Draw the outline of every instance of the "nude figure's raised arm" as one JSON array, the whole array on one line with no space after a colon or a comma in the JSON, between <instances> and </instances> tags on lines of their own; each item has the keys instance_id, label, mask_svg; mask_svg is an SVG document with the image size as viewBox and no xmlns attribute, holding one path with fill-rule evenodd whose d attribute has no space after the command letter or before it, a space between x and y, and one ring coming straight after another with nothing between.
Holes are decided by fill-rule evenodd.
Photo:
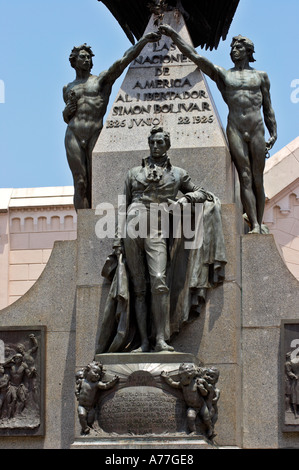
<instances>
[{"instance_id":1,"label":"nude figure's raised arm","mask_svg":"<svg viewBox=\"0 0 299 470\"><path fill-rule=\"evenodd\" d=\"M218 81L220 72L221 72L221 67L215 65L203 56L199 55L193 47L189 44L169 25L164 24L159 27L159 32L170 37L182 53L191 60L199 67L201 71L207 75L216 82Z\"/></svg>"},{"instance_id":2,"label":"nude figure's raised arm","mask_svg":"<svg viewBox=\"0 0 299 470\"><path fill-rule=\"evenodd\" d=\"M160 38L160 34L155 32L151 32L146 34L133 46L127 50L124 54L122 58L113 63L105 73L103 79L107 82L113 84L116 79L120 77L120 76L128 65L138 56L144 47L148 42L157 42Z\"/></svg>"}]
</instances>

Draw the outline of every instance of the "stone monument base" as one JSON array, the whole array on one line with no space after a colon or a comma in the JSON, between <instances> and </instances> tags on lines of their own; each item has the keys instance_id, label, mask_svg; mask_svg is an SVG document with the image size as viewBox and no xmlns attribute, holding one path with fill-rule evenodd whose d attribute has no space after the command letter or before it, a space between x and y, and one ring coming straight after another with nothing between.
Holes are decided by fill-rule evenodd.
<instances>
[{"instance_id":1,"label":"stone monument base","mask_svg":"<svg viewBox=\"0 0 299 470\"><path fill-rule=\"evenodd\" d=\"M200 436L177 436L167 435L162 437L156 436L146 436L142 437L130 436L125 436L119 437L116 441L115 437L99 438L77 438L70 448L77 450L101 449L104 450L128 450L132 449L136 450L141 449L147 449L151 450L156 449L175 449L179 452L185 449L194 449L198 450L205 449L218 449L219 447L214 443L209 442Z\"/></svg>"},{"instance_id":2,"label":"stone monument base","mask_svg":"<svg viewBox=\"0 0 299 470\"><path fill-rule=\"evenodd\" d=\"M192 354L173 352L160 352L158 353L143 353L99 354L95 355L95 362L102 364L104 374L102 382L110 382L116 376L120 379L113 387L106 390L100 390L96 408L95 420L92 427L87 435L79 431L72 448L149 448L166 446L170 448L183 447L215 447L212 436L207 440L206 426L199 416L199 408L195 431L191 435L187 420L187 405L181 388L170 386L161 373L165 371L174 382L180 383L179 370L181 364L190 365L197 369L204 365Z\"/></svg>"}]
</instances>

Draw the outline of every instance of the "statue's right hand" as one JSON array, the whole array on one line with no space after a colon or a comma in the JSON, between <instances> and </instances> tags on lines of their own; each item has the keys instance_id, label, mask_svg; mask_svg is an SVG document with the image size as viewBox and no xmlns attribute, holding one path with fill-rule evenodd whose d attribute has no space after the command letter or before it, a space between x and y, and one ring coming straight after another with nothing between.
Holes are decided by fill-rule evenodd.
<instances>
[{"instance_id":1,"label":"statue's right hand","mask_svg":"<svg viewBox=\"0 0 299 470\"><path fill-rule=\"evenodd\" d=\"M158 42L161 38L161 34L158 32L150 32L152 33L147 33L145 37L146 37L146 39L150 42Z\"/></svg>"},{"instance_id":2,"label":"statue's right hand","mask_svg":"<svg viewBox=\"0 0 299 470\"><path fill-rule=\"evenodd\" d=\"M114 252L117 257L118 257L122 254L123 254L122 246L114 246Z\"/></svg>"},{"instance_id":3,"label":"statue's right hand","mask_svg":"<svg viewBox=\"0 0 299 470\"><path fill-rule=\"evenodd\" d=\"M158 29L160 33L171 37L174 32L175 32L173 28L170 26L166 24L161 24Z\"/></svg>"},{"instance_id":4,"label":"statue's right hand","mask_svg":"<svg viewBox=\"0 0 299 470\"><path fill-rule=\"evenodd\" d=\"M71 100L68 100L66 107L67 111L69 115L72 114L74 114L76 112L77 106L76 102L74 100L70 99Z\"/></svg>"}]
</instances>

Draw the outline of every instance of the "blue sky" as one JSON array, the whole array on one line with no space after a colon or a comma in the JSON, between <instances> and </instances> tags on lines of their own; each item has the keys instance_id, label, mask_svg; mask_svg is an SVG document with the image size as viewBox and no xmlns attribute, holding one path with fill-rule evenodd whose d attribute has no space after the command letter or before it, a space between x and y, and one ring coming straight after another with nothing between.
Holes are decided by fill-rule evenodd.
<instances>
[{"instance_id":1,"label":"blue sky","mask_svg":"<svg viewBox=\"0 0 299 470\"><path fill-rule=\"evenodd\" d=\"M1 160L0 187L32 187L72 185L72 176L66 160L64 145L65 124L62 118L62 87L74 79L74 70L69 66L68 56L73 46L87 42L95 52L93 73L97 74L106 69L126 51L131 45L118 24L104 5L95 0L0 0L0 83L5 85L5 102L0 98L0 156ZM241 0L226 41L222 42L216 51L197 50L216 64L229 68L232 64L229 56L231 36L241 34L248 37L254 42L256 51L254 67L267 72L271 82L271 97L278 124L278 139L271 153L275 153L299 135L299 57L298 53L299 37L299 0ZM226 124L227 108L214 84L209 82L222 122ZM124 75L114 85L110 106L123 79Z\"/></svg>"}]
</instances>

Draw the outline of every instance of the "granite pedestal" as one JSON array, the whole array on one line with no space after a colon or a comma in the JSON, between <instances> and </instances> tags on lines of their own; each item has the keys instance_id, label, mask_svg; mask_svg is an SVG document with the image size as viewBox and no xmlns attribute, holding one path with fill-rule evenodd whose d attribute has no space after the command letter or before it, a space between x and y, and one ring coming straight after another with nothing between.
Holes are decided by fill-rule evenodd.
<instances>
[{"instance_id":1,"label":"granite pedestal","mask_svg":"<svg viewBox=\"0 0 299 470\"><path fill-rule=\"evenodd\" d=\"M172 363L178 365L178 355L192 355L192 361L201 361L207 366L215 366L220 372L218 385L220 390L219 415L215 428L217 447L264 448L298 447L298 433L285 431L283 423L284 390L282 386L283 370L281 359L281 321L286 320L298 321L299 285L281 259L271 235L244 234L237 184L224 133L206 83L201 73L166 38L157 45L149 44L132 65L106 119L104 128L94 150L93 158L92 181L93 204L91 209L78 211L78 235L76 241L57 242L45 270L32 288L19 300L0 312L0 328L41 327L45 328L44 357L45 387L44 434L39 436L0 436L0 448L119 449L212 448L201 436L190 437L183 429L184 435L168 437L145 436L142 426L132 436L114 433L113 428L106 428L106 435L80 438L75 391L75 373L94 359L103 318L103 311L110 284L100 275L103 265L112 248L112 239L98 239L96 225L99 219L98 204L108 203L116 208L123 186L126 171L148 155L147 137L153 125L161 125L172 134L170 156L173 163L188 170L194 182L215 193L222 201L222 220L225 239L227 262L224 285L209 290L201 315L171 340L175 353L169 353ZM164 356L161 365L156 355L148 353L146 360L136 357L133 364L125 354L113 358L103 355L101 359L105 367L120 368L127 363L126 381L132 374L137 386L151 387L154 368L168 367ZM189 41L188 33L182 19L178 22L171 14L164 20L172 25ZM107 396L106 411L114 406L112 397ZM123 387L121 397L127 401L127 387ZM149 374L136 372L150 368ZM152 19L147 29L154 29Z\"/></svg>"}]
</instances>

